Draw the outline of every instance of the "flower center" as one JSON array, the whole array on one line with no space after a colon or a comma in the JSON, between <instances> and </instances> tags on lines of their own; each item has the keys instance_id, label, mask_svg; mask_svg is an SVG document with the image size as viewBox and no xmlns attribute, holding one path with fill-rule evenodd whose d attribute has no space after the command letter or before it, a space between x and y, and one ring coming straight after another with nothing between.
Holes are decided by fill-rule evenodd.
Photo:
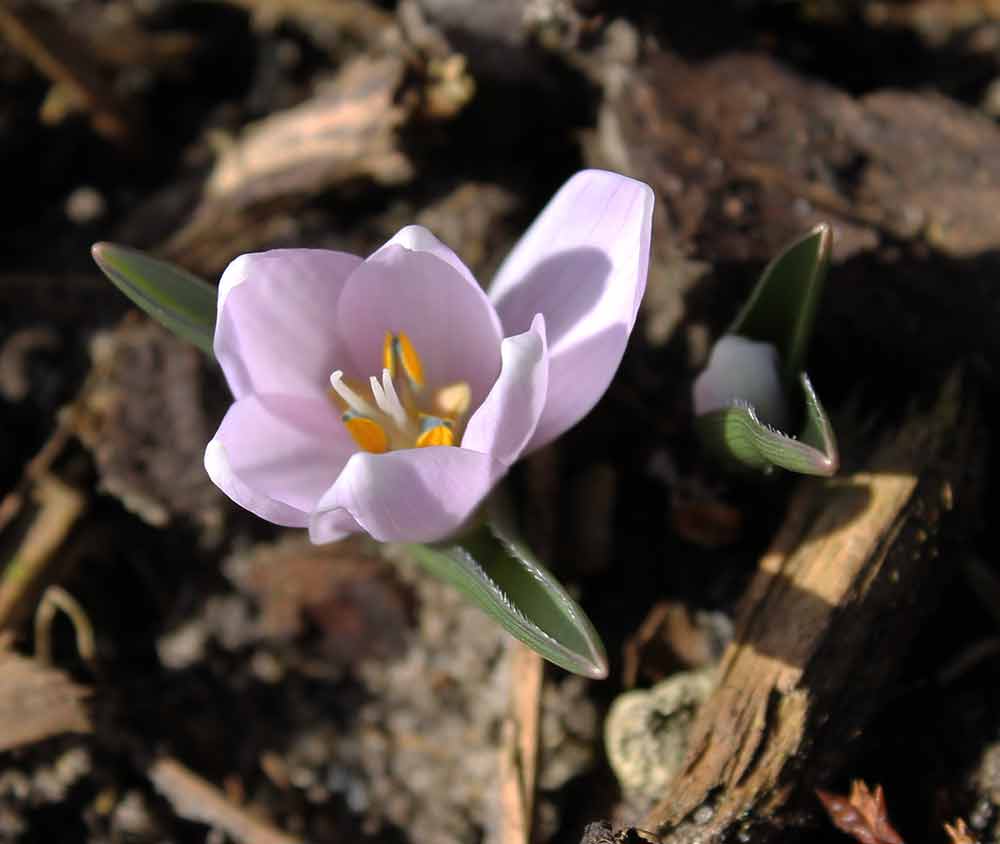
<instances>
[{"instance_id":1,"label":"flower center","mask_svg":"<svg viewBox=\"0 0 1000 844\"><path fill-rule=\"evenodd\" d=\"M386 332L383 348L383 367L381 377L371 376L367 385L346 382L342 371L336 370L330 377L332 398L342 412L342 421L360 449L368 452L381 453L394 449L433 446L451 446L455 444L470 404L470 389L466 382L458 382L433 389L426 388L422 362L406 334L402 332Z\"/></svg>"}]
</instances>

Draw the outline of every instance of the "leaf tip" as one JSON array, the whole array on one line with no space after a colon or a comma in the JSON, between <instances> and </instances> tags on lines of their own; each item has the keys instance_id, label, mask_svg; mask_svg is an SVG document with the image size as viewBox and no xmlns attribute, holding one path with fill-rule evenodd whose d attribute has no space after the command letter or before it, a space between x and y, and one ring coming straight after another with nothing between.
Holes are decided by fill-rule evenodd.
<instances>
[{"instance_id":1,"label":"leaf tip","mask_svg":"<svg viewBox=\"0 0 1000 844\"><path fill-rule=\"evenodd\" d=\"M821 477L832 477L837 474L840 467L839 456L836 452L819 455L814 464L817 475Z\"/></svg>"},{"instance_id":2,"label":"leaf tip","mask_svg":"<svg viewBox=\"0 0 1000 844\"><path fill-rule=\"evenodd\" d=\"M103 269L103 265L107 260L107 254L108 248L112 245L107 242L101 241L94 243L91 247L91 255L94 261Z\"/></svg>"},{"instance_id":3,"label":"leaf tip","mask_svg":"<svg viewBox=\"0 0 1000 844\"><path fill-rule=\"evenodd\" d=\"M114 282L115 280L112 276L116 269L115 264L116 259L122 258L123 247L107 241L98 241L93 244L90 249L92 258L99 268L103 272Z\"/></svg>"},{"instance_id":4,"label":"leaf tip","mask_svg":"<svg viewBox=\"0 0 1000 844\"><path fill-rule=\"evenodd\" d=\"M818 236L820 240L818 251L818 258L822 261L826 261L829 257L832 250L833 236L833 230L832 225L825 221L819 223L812 228L810 235Z\"/></svg>"},{"instance_id":5,"label":"leaf tip","mask_svg":"<svg viewBox=\"0 0 1000 844\"><path fill-rule=\"evenodd\" d=\"M609 669L605 655L602 653L593 654L594 661L583 666L583 671L588 678L596 680L605 680L609 675Z\"/></svg>"}]
</instances>

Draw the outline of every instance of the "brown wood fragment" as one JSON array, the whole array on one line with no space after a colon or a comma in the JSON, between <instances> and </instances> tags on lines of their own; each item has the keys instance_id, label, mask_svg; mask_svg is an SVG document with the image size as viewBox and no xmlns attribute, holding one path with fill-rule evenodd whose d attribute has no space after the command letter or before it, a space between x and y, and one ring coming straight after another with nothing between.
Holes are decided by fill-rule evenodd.
<instances>
[{"instance_id":1,"label":"brown wood fragment","mask_svg":"<svg viewBox=\"0 0 1000 844\"><path fill-rule=\"evenodd\" d=\"M184 819L220 828L236 841L251 844L301 844L301 839L287 834L255 815L250 811L230 801L221 790L191 771L175 759L166 757L155 760L149 767L147 773L154 786L170 803L178 815Z\"/></svg>"},{"instance_id":2,"label":"brown wood fragment","mask_svg":"<svg viewBox=\"0 0 1000 844\"><path fill-rule=\"evenodd\" d=\"M271 115L247 127L238 138L226 142L207 183L204 194L189 223L163 244L162 255L197 271L213 273L248 245L240 240L253 221L255 210L265 208L270 218L282 207L288 209L334 186L355 179L369 179L382 184L399 184L412 178L412 164L399 148L397 132L415 106L413 99L400 95L406 68L404 59L395 55L374 59L364 54L344 66L334 79L312 98L292 108Z\"/></svg>"},{"instance_id":3,"label":"brown wood fragment","mask_svg":"<svg viewBox=\"0 0 1000 844\"><path fill-rule=\"evenodd\" d=\"M4 677L0 685L0 752L7 751L65 733L89 733L93 729L86 704L90 691L76 684L62 671L44 666L35 660L16 654L0 642L0 676Z\"/></svg>"},{"instance_id":4,"label":"brown wood fragment","mask_svg":"<svg viewBox=\"0 0 1000 844\"><path fill-rule=\"evenodd\" d=\"M500 787L501 820L499 841L503 844L527 844L531 839L540 733L541 699L544 670L542 658L524 644L513 640L509 649L511 680L510 714L504 725L504 733L501 744Z\"/></svg>"},{"instance_id":5,"label":"brown wood fragment","mask_svg":"<svg viewBox=\"0 0 1000 844\"><path fill-rule=\"evenodd\" d=\"M953 503L969 511L974 493L965 468L975 464L981 431L974 399L963 393L959 376L950 377L930 412L915 414L865 461L863 468L841 478L803 483L791 501L783 526L747 588L737 614L735 638L722 659L717 687L693 723L684 768L640 826L659 831L678 827L703 806L711 807L710 820L695 827L703 841L713 840L750 811L766 817L787 799L793 788L814 788L844 757L849 740L871 715L902 657L920 618L934 601L930 591L947 566L937 562L939 532Z\"/></svg>"},{"instance_id":6,"label":"brown wood fragment","mask_svg":"<svg viewBox=\"0 0 1000 844\"><path fill-rule=\"evenodd\" d=\"M388 183L406 180L412 174L410 165L397 149L393 131L404 121L406 109L394 101L404 70L403 59L391 56L376 60L364 56L343 67L334 82L308 102L265 118L247 128L234 145L222 153L207 184L207 197L213 201L227 200L239 204L269 200L288 193L313 192L350 177L366 175Z\"/></svg>"}]
</instances>

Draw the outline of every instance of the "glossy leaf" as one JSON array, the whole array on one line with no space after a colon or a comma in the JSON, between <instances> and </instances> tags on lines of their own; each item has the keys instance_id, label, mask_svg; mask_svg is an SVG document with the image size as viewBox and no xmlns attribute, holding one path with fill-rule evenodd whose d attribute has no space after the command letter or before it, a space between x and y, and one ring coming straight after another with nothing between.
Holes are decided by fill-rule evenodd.
<instances>
[{"instance_id":1,"label":"glossy leaf","mask_svg":"<svg viewBox=\"0 0 1000 844\"><path fill-rule=\"evenodd\" d=\"M805 421L798 439L760 422L752 405L736 401L731 407L705 414L697 418L696 426L704 442L714 451L725 459L750 468L770 471L777 467L807 475L833 476L839 467L839 458L832 426L806 374L800 373L800 382L805 398Z\"/></svg>"},{"instance_id":2,"label":"glossy leaf","mask_svg":"<svg viewBox=\"0 0 1000 844\"><path fill-rule=\"evenodd\" d=\"M487 521L454 543L435 546L415 545L409 546L417 560L433 574L457 588L467 599L478 606L512 635L550 661L571 672L598 679L607 677L607 660L602 642L583 611L545 567L497 521Z\"/></svg>"},{"instance_id":3,"label":"glossy leaf","mask_svg":"<svg viewBox=\"0 0 1000 844\"><path fill-rule=\"evenodd\" d=\"M727 333L773 344L778 350L782 361L782 376L787 383L793 382L804 367L805 357L814 324L817 307L829 265L832 243L832 232L828 224L819 224L805 236L785 249L766 267L749 298Z\"/></svg>"},{"instance_id":4,"label":"glossy leaf","mask_svg":"<svg viewBox=\"0 0 1000 844\"><path fill-rule=\"evenodd\" d=\"M196 345L209 356L213 355L212 346L216 319L217 289L183 269L134 249L105 242L92 246L92 257L108 279L134 303L156 320L182 338Z\"/></svg>"}]
</instances>

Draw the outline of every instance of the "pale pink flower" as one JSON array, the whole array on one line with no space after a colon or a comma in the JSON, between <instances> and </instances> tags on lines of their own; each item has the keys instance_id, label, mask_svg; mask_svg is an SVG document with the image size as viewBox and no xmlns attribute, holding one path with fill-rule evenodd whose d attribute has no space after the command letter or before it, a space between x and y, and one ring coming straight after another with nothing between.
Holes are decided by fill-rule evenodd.
<instances>
[{"instance_id":1,"label":"pale pink flower","mask_svg":"<svg viewBox=\"0 0 1000 844\"><path fill-rule=\"evenodd\" d=\"M214 350L235 399L204 455L211 479L236 502L266 520L285 526L308 527L313 542L329 542L361 530L381 541L433 542L456 532L519 457L548 443L582 418L605 392L621 360L646 283L653 195L648 185L607 171L580 171L561 188L504 261L486 295L458 257L422 226L407 226L367 259L336 251L291 249L243 255L232 262L221 278Z\"/></svg>"}]
</instances>

